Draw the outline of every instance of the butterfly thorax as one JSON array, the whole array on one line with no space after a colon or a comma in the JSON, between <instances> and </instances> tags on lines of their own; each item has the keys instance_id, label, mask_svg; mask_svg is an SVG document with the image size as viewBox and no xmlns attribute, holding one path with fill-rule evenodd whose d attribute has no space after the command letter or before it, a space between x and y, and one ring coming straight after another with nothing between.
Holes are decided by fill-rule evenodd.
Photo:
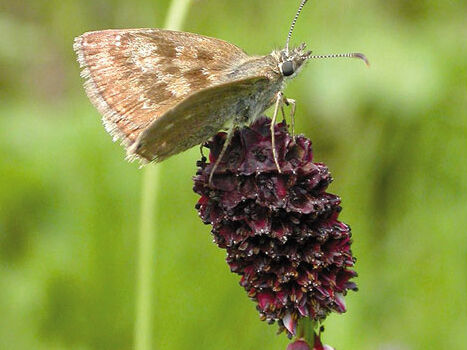
<instances>
[{"instance_id":1,"label":"butterfly thorax","mask_svg":"<svg viewBox=\"0 0 467 350\"><path fill-rule=\"evenodd\" d=\"M237 110L236 123L249 123L253 121L272 105L278 92L284 90L287 80L295 77L302 68L312 52L308 51L304 51L307 45L303 44L289 51L285 49L272 51L270 55L250 57L244 62L233 69L228 75L228 79L242 79L254 77L264 77L269 80L269 84L264 90L258 91L256 95L252 95L245 103L247 106L244 112Z\"/></svg>"},{"instance_id":2,"label":"butterfly thorax","mask_svg":"<svg viewBox=\"0 0 467 350\"><path fill-rule=\"evenodd\" d=\"M278 80L282 78L282 74L280 73L277 61L273 55L268 55L264 56L249 56L248 59L243 62L237 66L233 67L227 75L228 80L235 79L243 79L252 77L257 76L263 76L267 78L272 81Z\"/></svg>"},{"instance_id":3,"label":"butterfly thorax","mask_svg":"<svg viewBox=\"0 0 467 350\"><path fill-rule=\"evenodd\" d=\"M252 89L250 94L247 94L238 99L231 109L229 118L234 117L232 121L236 124L244 124L252 122L258 117L273 103L274 97L278 91L282 90L284 85L284 78L280 72L277 62L274 56L270 55L264 56L249 56L245 61L231 69L225 76L223 80L226 82L241 81L245 79L266 79L268 84L264 84L261 89Z\"/></svg>"}]
</instances>

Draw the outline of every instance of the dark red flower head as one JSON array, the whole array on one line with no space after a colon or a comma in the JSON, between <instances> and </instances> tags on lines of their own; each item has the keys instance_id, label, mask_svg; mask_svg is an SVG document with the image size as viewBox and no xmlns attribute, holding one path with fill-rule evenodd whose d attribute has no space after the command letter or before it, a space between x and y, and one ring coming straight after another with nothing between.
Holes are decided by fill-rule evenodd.
<instances>
[{"instance_id":1,"label":"dark red flower head","mask_svg":"<svg viewBox=\"0 0 467 350\"><path fill-rule=\"evenodd\" d=\"M231 142L210 183L209 175L226 139L226 133L219 133L205 146L210 149L209 164L204 158L198 164L199 168L194 180L194 191L201 196L196 207L203 222L212 225L212 233L218 246L227 250L227 261L232 271L242 276L240 282L251 299L255 301L261 318L271 323L277 321L281 331L286 330L290 336L295 334L297 322L301 317L309 317L315 320L323 320L332 310L341 313L345 311L344 296L349 289L356 290L356 285L349 280L357 274L351 269L355 261L350 250L351 240L350 227L337 220L340 210L340 198L325 191L332 180L327 167L320 163L313 163L311 141L300 135L293 140L284 122L275 126L275 139L281 173L277 169L272 155L270 125L270 120L264 117L252 124L235 132Z\"/></svg>"}]
</instances>

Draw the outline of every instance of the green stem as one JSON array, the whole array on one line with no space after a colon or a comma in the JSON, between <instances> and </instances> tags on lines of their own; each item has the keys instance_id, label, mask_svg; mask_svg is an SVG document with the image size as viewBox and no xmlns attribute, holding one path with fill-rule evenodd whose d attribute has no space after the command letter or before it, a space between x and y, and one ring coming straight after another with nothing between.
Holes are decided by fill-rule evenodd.
<instances>
[{"instance_id":1,"label":"green stem","mask_svg":"<svg viewBox=\"0 0 467 350\"><path fill-rule=\"evenodd\" d=\"M153 278L154 280L155 243L157 235L157 227L155 222L155 218L158 211L157 200L160 171L160 166L148 165L143 169L143 177L141 207L140 225L138 255L136 305L136 318L135 323L134 346L135 350L153 350L153 309L152 301L155 296ZM181 30L182 24L187 14L191 0L173 0L171 4L165 25L166 29Z\"/></svg>"},{"instance_id":2,"label":"green stem","mask_svg":"<svg viewBox=\"0 0 467 350\"><path fill-rule=\"evenodd\" d=\"M298 330L297 334L299 338L303 338L309 345L312 349L314 345L314 343L315 329L317 325L317 322L311 319L306 317L307 318L302 318L299 322L298 326Z\"/></svg>"},{"instance_id":3,"label":"green stem","mask_svg":"<svg viewBox=\"0 0 467 350\"><path fill-rule=\"evenodd\" d=\"M166 20L165 24L165 28L168 29L180 31L182 29L183 23L187 15L191 0L172 0Z\"/></svg>"},{"instance_id":4,"label":"green stem","mask_svg":"<svg viewBox=\"0 0 467 350\"><path fill-rule=\"evenodd\" d=\"M153 265L155 240L156 236L155 223L154 218L157 212L157 197L160 167L150 164L143 171L143 177L139 241L138 251L139 253L138 260L136 320L135 325L135 350L148 350L152 349L152 335L153 327L152 300L154 296L153 286L154 270Z\"/></svg>"}]
</instances>

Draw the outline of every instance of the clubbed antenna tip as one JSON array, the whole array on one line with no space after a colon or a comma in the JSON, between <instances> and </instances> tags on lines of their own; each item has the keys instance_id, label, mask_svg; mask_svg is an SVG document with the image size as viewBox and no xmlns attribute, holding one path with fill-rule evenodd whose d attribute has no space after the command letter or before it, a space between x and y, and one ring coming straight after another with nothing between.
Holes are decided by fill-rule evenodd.
<instances>
[{"instance_id":1,"label":"clubbed antenna tip","mask_svg":"<svg viewBox=\"0 0 467 350\"><path fill-rule=\"evenodd\" d=\"M338 58L355 58L363 60L365 64L369 67L370 65L369 61L365 55L361 53L348 53L344 54L340 54L320 55L311 55L310 58L313 59L319 59Z\"/></svg>"},{"instance_id":2,"label":"clubbed antenna tip","mask_svg":"<svg viewBox=\"0 0 467 350\"><path fill-rule=\"evenodd\" d=\"M370 67L370 63L366 56L364 54L360 53L354 53L354 58L357 58L363 60L367 67Z\"/></svg>"}]
</instances>

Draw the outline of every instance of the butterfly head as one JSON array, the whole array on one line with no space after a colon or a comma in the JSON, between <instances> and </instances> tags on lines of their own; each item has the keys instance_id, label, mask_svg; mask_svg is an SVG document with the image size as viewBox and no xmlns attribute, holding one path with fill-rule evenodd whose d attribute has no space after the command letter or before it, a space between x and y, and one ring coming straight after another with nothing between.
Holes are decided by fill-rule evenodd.
<instances>
[{"instance_id":1,"label":"butterfly head","mask_svg":"<svg viewBox=\"0 0 467 350\"><path fill-rule=\"evenodd\" d=\"M311 51L306 51L306 44L302 43L299 47L291 49L292 50L285 49L280 52L279 63L279 69L283 77L293 77L300 71L304 64L311 56Z\"/></svg>"},{"instance_id":2,"label":"butterfly head","mask_svg":"<svg viewBox=\"0 0 467 350\"><path fill-rule=\"evenodd\" d=\"M294 77L303 66L305 62L309 59L311 55L311 51L306 51L306 44L302 43L299 47L290 49L289 48L290 39L297 20L307 0L302 0L300 4L299 8L292 22L287 38L285 48L280 52L278 56L279 66L279 70L283 77Z\"/></svg>"}]
</instances>

